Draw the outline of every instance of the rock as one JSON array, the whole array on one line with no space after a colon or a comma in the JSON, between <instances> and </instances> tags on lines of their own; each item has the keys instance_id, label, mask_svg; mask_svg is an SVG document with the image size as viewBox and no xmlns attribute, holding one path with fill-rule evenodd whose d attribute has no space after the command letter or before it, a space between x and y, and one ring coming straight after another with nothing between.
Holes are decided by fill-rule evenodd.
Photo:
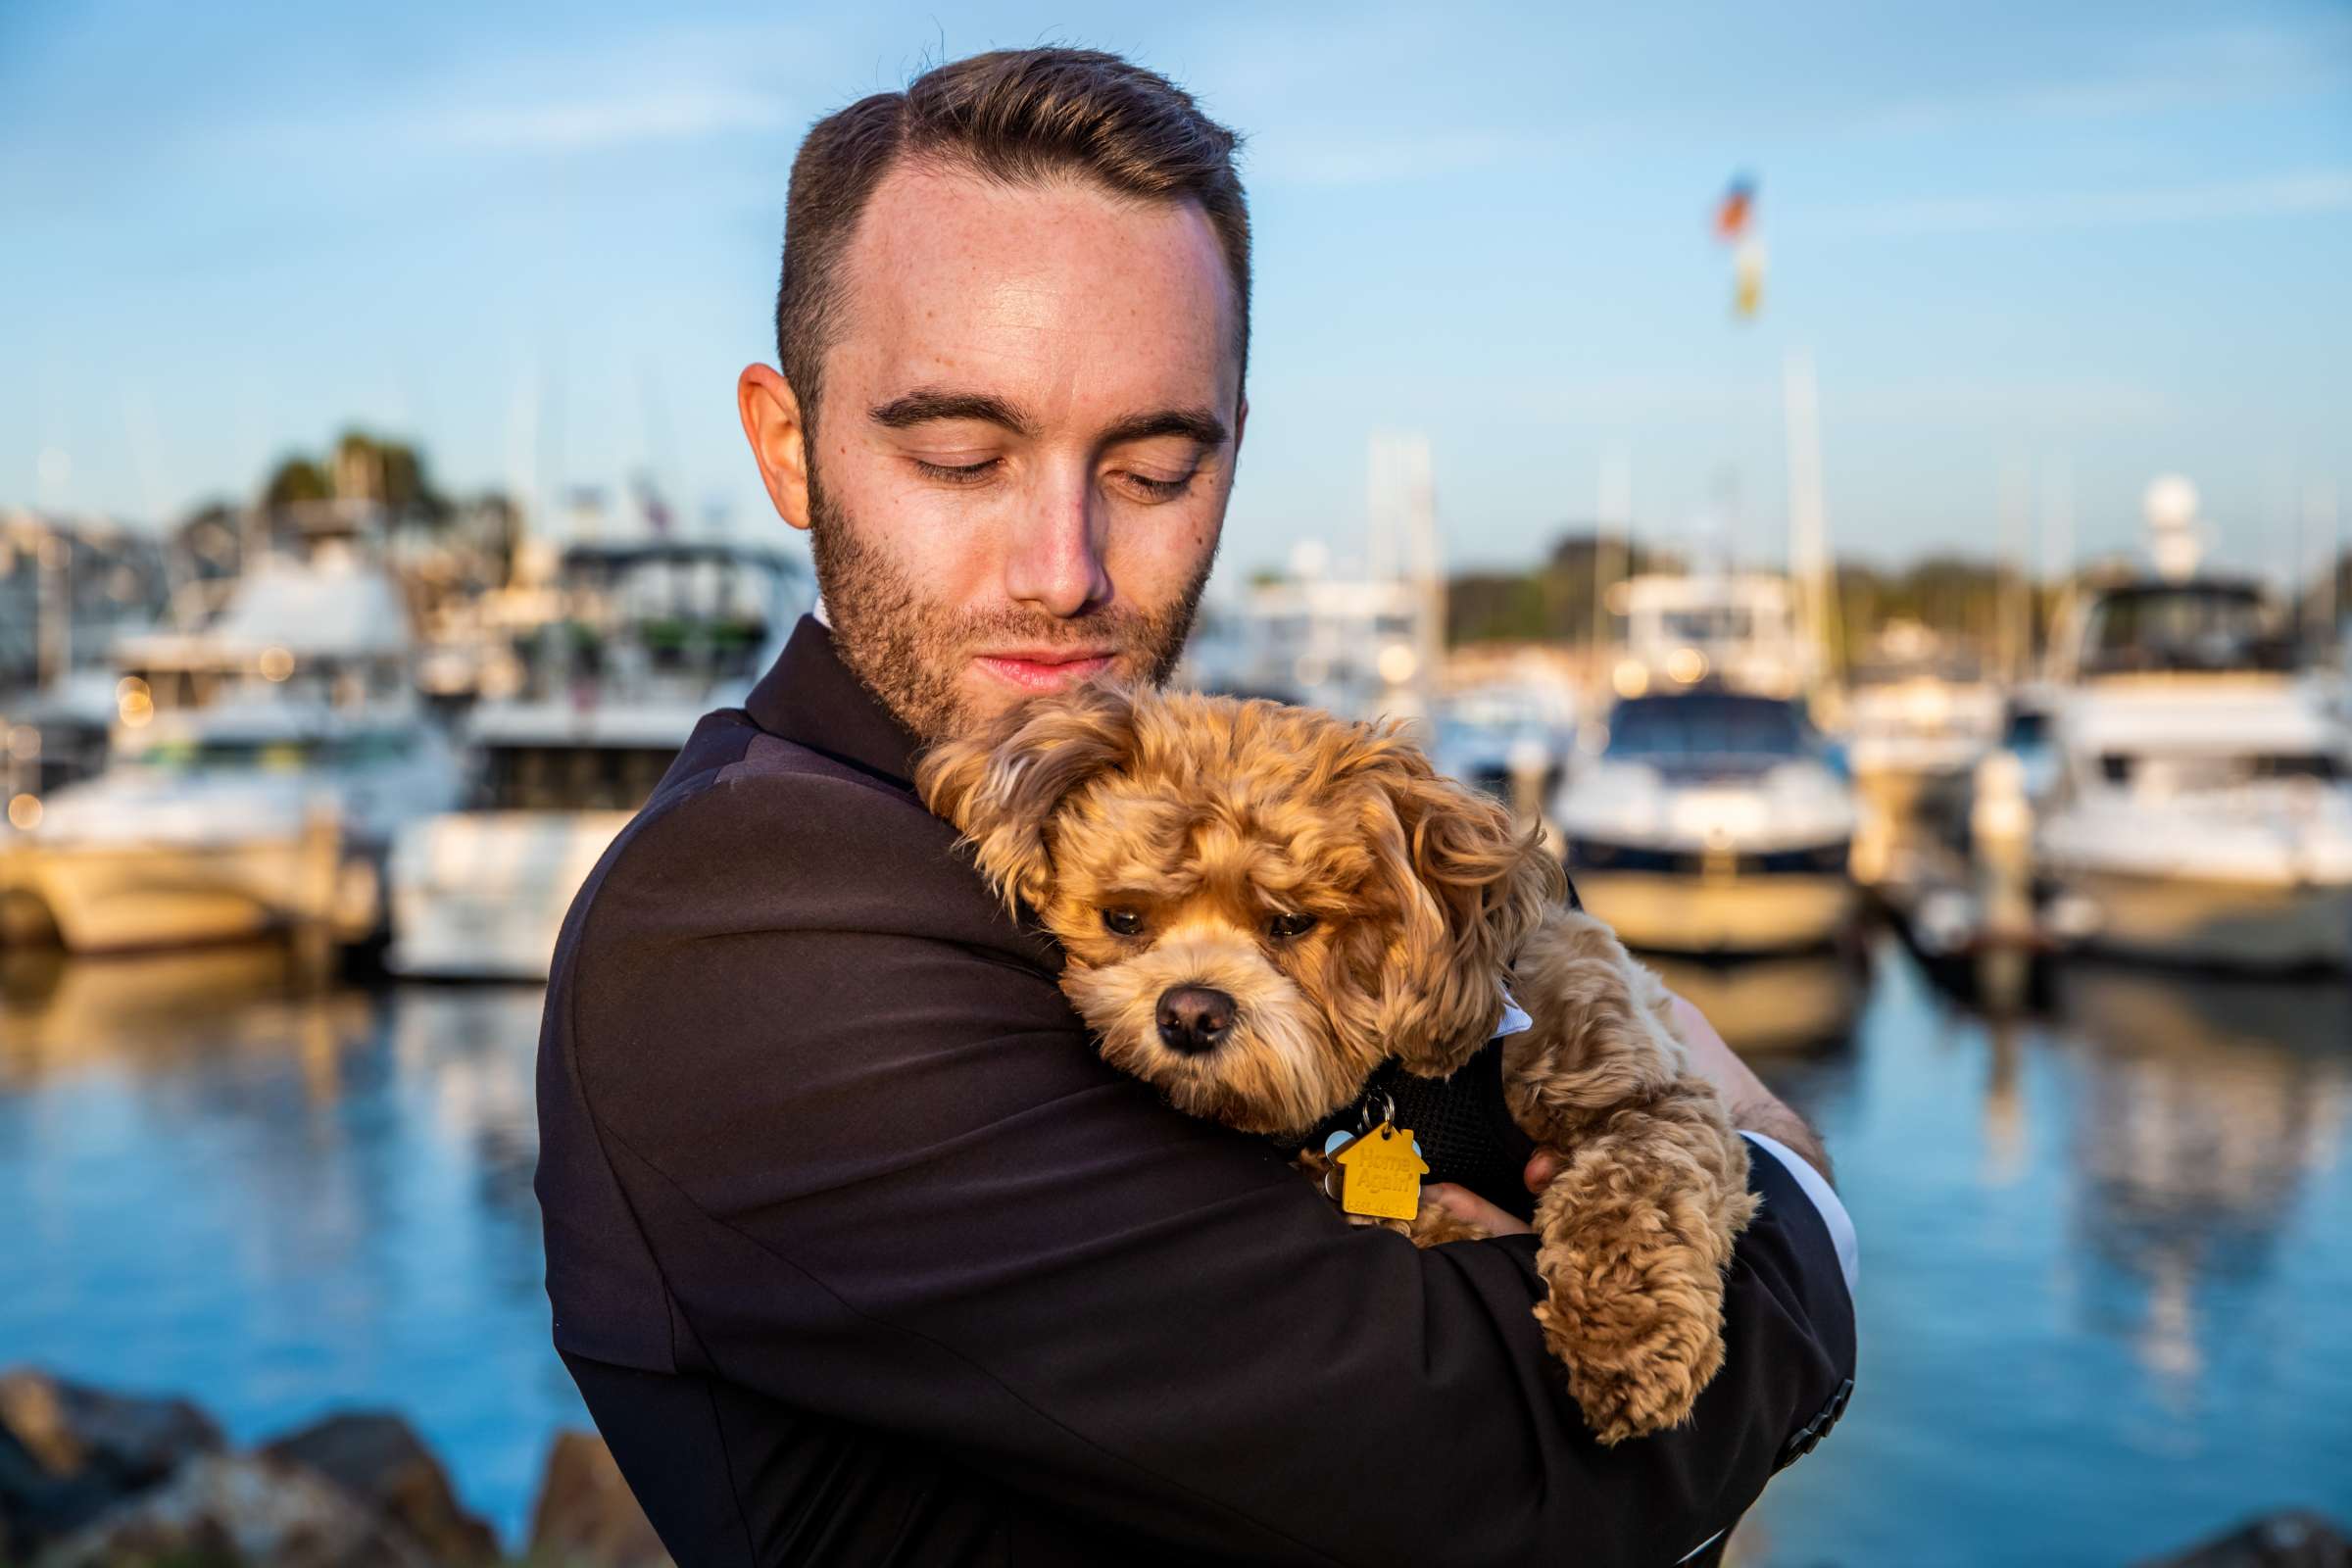
<instances>
[{"instance_id":1,"label":"rock","mask_svg":"<svg viewBox=\"0 0 2352 1568\"><path fill-rule=\"evenodd\" d=\"M2289 1509L2259 1517L2225 1534L2176 1554L2149 1560L2140 1568L2352 1568L2352 1541L2331 1521L2310 1510Z\"/></svg>"},{"instance_id":2,"label":"rock","mask_svg":"<svg viewBox=\"0 0 2352 1568\"><path fill-rule=\"evenodd\" d=\"M559 1434L551 1449L531 1526L528 1556L543 1568L668 1568L669 1558L626 1484L602 1438L593 1432L573 1431Z\"/></svg>"},{"instance_id":3,"label":"rock","mask_svg":"<svg viewBox=\"0 0 2352 1568\"><path fill-rule=\"evenodd\" d=\"M122 1500L164 1481L190 1457L222 1449L223 1434L201 1410L183 1399L126 1396L76 1385L28 1368L0 1374L0 1561L28 1558L45 1543L80 1527Z\"/></svg>"},{"instance_id":4,"label":"rock","mask_svg":"<svg viewBox=\"0 0 2352 1568\"><path fill-rule=\"evenodd\" d=\"M403 1419L387 1412L350 1412L334 1415L276 1440L258 1450L265 1457L296 1463L324 1476L406 1531L424 1555L445 1568L472 1568L498 1560L500 1547L489 1525L463 1509L441 1465Z\"/></svg>"},{"instance_id":5,"label":"rock","mask_svg":"<svg viewBox=\"0 0 2352 1568\"><path fill-rule=\"evenodd\" d=\"M125 1564L203 1563L251 1568L432 1568L432 1560L399 1529L336 1484L296 1464L256 1454L230 1455L213 1453L190 1459L167 1482L127 1499L33 1558L33 1568L112 1568Z\"/></svg>"}]
</instances>

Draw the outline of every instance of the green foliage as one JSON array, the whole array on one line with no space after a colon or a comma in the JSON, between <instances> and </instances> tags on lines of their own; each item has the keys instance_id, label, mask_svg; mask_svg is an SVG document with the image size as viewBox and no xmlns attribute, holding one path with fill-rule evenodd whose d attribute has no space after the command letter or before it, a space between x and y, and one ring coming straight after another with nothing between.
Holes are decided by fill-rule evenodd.
<instances>
[{"instance_id":1,"label":"green foliage","mask_svg":"<svg viewBox=\"0 0 2352 1568\"><path fill-rule=\"evenodd\" d=\"M411 444L375 437L356 428L347 430L336 444L332 463L337 494L376 501L399 513L416 513L437 521L446 520L452 507L430 484L422 455Z\"/></svg>"},{"instance_id":2,"label":"green foliage","mask_svg":"<svg viewBox=\"0 0 2352 1568\"><path fill-rule=\"evenodd\" d=\"M1674 568L1680 558L1634 542L1629 552L1624 536L1592 530L1562 535L1542 564L1531 572L1470 572L1454 576L1447 583L1447 626L1449 643L1460 644L1496 640L1577 643L1592 639L1596 581L1613 582L1633 573Z\"/></svg>"},{"instance_id":3,"label":"green foliage","mask_svg":"<svg viewBox=\"0 0 2352 1568\"><path fill-rule=\"evenodd\" d=\"M294 505L323 501L333 498L333 488L324 471L310 459L297 455L282 460L264 487L260 504L271 510Z\"/></svg>"},{"instance_id":4,"label":"green foliage","mask_svg":"<svg viewBox=\"0 0 2352 1568\"><path fill-rule=\"evenodd\" d=\"M396 514L422 517L436 523L446 522L456 509L432 484L422 453L410 443L378 437L356 428L345 430L323 462L297 453L282 460L263 487L259 503L267 510L338 499L377 502Z\"/></svg>"}]
</instances>

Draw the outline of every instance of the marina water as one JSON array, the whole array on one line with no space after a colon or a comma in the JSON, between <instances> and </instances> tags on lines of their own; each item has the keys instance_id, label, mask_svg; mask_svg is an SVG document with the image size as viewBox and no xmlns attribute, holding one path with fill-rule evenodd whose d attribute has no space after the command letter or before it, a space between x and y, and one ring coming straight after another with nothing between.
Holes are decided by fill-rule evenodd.
<instances>
[{"instance_id":1,"label":"marina water","mask_svg":"<svg viewBox=\"0 0 2352 1568\"><path fill-rule=\"evenodd\" d=\"M1862 1238L1861 1370L1851 1413L1818 1452L1780 1478L1749 1524L1749 1560L1773 1564L2119 1564L2178 1546L2258 1510L2297 1503L2352 1518L2352 993L2342 980L2243 982L2077 961L2055 974L2026 1017L1995 1023L1944 999L1899 943L1883 935L1866 952L1668 971L1827 1136ZM124 1389L187 1394L248 1441L341 1406L396 1408L447 1458L464 1497L515 1539L552 1431L586 1419L549 1342L534 1199L532 1071L540 995L536 987L303 986L281 954L264 947L106 961L16 953L0 969L0 1253L13 1264L0 1303L0 1357Z\"/></svg>"}]
</instances>

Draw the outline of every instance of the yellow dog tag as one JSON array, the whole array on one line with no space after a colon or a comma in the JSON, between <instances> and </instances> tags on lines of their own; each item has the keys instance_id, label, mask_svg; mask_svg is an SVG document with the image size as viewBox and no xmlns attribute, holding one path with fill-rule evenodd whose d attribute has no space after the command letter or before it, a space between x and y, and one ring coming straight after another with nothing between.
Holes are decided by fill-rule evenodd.
<instances>
[{"instance_id":1,"label":"yellow dog tag","mask_svg":"<svg viewBox=\"0 0 2352 1568\"><path fill-rule=\"evenodd\" d=\"M1363 1216L1411 1220L1418 1214L1421 1179L1431 1168L1419 1157L1412 1133L1384 1121L1338 1151L1332 1157L1342 1170L1341 1204L1347 1212Z\"/></svg>"}]
</instances>

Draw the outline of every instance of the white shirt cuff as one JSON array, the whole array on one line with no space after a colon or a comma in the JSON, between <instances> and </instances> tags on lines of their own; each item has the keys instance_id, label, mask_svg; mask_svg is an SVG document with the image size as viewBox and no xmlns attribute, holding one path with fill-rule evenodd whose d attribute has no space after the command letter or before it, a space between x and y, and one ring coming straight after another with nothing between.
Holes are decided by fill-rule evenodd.
<instances>
[{"instance_id":1,"label":"white shirt cuff","mask_svg":"<svg viewBox=\"0 0 2352 1568\"><path fill-rule=\"evenodd\" d=\"M1741 1129L1741 1135L1776 1157L1787 1169L1811 1201L1828 1228L1850 1298L1858 1287L1858 1237L1853 1223L1841 1200L1815 1167L1781 1142L1757 1131Z\"/></svg>"}]
</instances>

